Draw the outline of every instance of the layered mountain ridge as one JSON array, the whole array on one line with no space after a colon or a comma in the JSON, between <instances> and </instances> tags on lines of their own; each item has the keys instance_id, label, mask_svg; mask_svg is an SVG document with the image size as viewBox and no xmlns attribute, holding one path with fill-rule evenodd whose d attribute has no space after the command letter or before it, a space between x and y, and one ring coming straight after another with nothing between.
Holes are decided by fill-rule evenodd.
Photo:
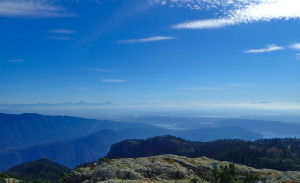
<instances>
[{"instance_id":1,"label":"layered mountain ridge","mask_svg":"<svg viewBox=\"0 0 300 183\"><path fill-rule=\"evenodd\" d=\"M148 124L129 122L117 122L113 121L89 119L67 116L48 116L37 114L1 114L0 115L0 170L5 170L10 167L24 162L31 161L42 158L47 158L64 165L72 168L79 164L96 160L97 158L105 156L109 150L111 145L117 142L127 139L143 139L155 136L166 135L170 134L191 140L204 141L209 141L219 139L234 139L255 140L263 137L261 134L245 129L238 127L210 127L194 129L172 130L159 127L154 125Z\"/></svg>"}]
</instances>

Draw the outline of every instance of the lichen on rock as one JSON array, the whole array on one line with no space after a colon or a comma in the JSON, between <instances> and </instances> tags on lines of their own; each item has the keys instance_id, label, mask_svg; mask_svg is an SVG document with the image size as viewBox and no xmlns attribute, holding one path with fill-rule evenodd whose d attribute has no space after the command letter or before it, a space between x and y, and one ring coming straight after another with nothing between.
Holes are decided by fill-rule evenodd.
<instances>
[{"instance_id":1,"label":"lichen on rock","mask_svg":"<svg viewBox=\"0 0 300 183\"><path fill-rule=\"evenodd\" d=\"M209 182L212 176L212 170L214 166L224 167L229 166L230 162L213 160L206 157L193 158L189 158L181 156L171 155L161 155L149 157L139 158L134 159L132 158L112 159L111 161L103 162L99 162L83 167L78 168L72 171L70 175L63 181L66 183L95 183L99 182L108 183L147 183L151 182L156 183L190 183L192 179L197 179L199 183L204 183ZM295 182L300 182L300 172L295 172L289 171L285 172L268 169L258 169L236 164L237 177L241 182L247 174L253 174L258 175L263 182L270 183Z\"/></svg>"}]
</instances>

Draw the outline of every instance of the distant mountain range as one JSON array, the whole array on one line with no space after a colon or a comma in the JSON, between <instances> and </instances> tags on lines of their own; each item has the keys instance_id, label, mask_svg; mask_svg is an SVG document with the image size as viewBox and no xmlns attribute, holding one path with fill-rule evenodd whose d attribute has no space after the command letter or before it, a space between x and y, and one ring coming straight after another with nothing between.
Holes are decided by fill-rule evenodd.
<instances>
[{"instance_id":1,"label":"distant mountain range","mask_svg":"<svg viewBox=\"0 0 300 183\"><path fill-rule=\"evenodd\" d=\"M193 117L171 116L151 116L149 117L136 117L127 119L134 122L141 123L154 124L158 126L161 126L172 129L173 128L182 129L217 128L230 127L228 128L235 127L241 128L255 132L261 134L265 138L271 138L300 137L300 132L299 134L300 126L300 120L296 120L296 116L295 119L298 123L283 122L279 121L262 120L254 119L240 118L202 117ZM286 116L286 118L292 118L292 116Z\"/></svg>"},{"instance_id":2,"label":"distant mountain range","mask_svg":"<svg viewBox=\"0 0 300 183\"><path fill-rule=\"evenodd\" d=\"M226 119L228 120L224 120L216 122L213 125L217 127L233 127L231 126L247 129L261 134L266 138L275 138L296 137L300 137L300 124L292 123L286 123L275 121L258 120L242 119Z\"/></svg>"},{"instance_id":3,"label":"distant mountain range","mask_svg":"<svg viewBox=\"0 0 300 183\"><path fill-rule=\"evenodd\" d=\"M82 136L97 129L94 128L100 121L81 118L68 117L64 116L45 116L37 114L23 114L19 115L7 114L0 114L0 147L1 151L2 151L8 148L18 147L25 146L42 143L46 143L53 142L61 140L66 140Z\"/></svg>"},{"instance_id":4,"label":"distant mountain range","mask_svg":"<svg viewBox=\"0 0 300 183\"><path fill-rule=\"evenodd\" d=\"M48 143L60 141L64 141L72 139L76 139L83 136L105 129L110 129L119 130L131 128L149 128L153 125L140 124L136 123L121 123L112 121L102 120L88 119L76 117L66 116L49 116L31 113L27 113L18 115L12 114L6 114L0 113L0 126L1 124L0 133L0 152L10 148L31 146L32 145L44 143Z\"/></svg>"},{"instance_id":5,"label":"distant mountain range","mask_svg":"<svg viewBox=\"0 0 300 183\"><path fill-rule=\"evenodd\" d=\"M42 158L48 158L54 161L69 167L73 167L81 163L92 161L106 154L112 144L125 139L132 138L145 138L158 135L168 134L168 130L154 126L145 124L127 123L122 123L110 121L104 121L94 120L64 116L46 116L35 114L28 114L14 115L0 114L0 125L5 126L5 128L1 128L1 142L6 142L1 144L5 149L0 152L0 170L5 170L10 167L17 164Z\"/></svg>"},{"instance_id":6,"label":"distant mountain range","mask_svg":"<svg viewBox=\"0 0 300 183\"><path fill-rule=\"evenodd\" d=\"M157 126L147 122L149 124L138 122L118 122L103 120L88 119L66 116L48 116L37 114L28 114L19 115L11 114L0 114L0 170L5 170L14 165L29 161L33 161L42 158L48 158L56 162L72 168L79 164L93 161L106 155L112 144L128 139L143 139L155 136L168 135L172 135L195 141L211 141L219 139L229 139L256 140L264 137L260 132L265 129L265 126L260 126L259 120L254 122L250 120L244 121L242 126L237 122L232 121L218 122L218 119L211 120L209 124L202 123L197 128L183 129L179 130L175 129L168 129ZM278 127L288 133L289 128L297 129L297 125L292 124L278 123L275 129L268 128L276 132ZM190 123L187 120L187 124L196 125L196 121ZM184 125L184 120L180 125Z\"/></svg>"}]
</instances>

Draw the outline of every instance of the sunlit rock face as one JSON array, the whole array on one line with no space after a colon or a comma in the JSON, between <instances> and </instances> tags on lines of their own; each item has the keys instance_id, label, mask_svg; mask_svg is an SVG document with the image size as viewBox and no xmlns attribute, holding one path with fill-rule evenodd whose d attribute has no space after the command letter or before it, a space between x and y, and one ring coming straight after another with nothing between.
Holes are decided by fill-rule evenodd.
<instances>
[{"instance_id":1,"label":"sunlit rock face","mask_svg":"<svg viewBox=\"0 0 300 183\"><path fill-rule=\"evenodd\" d=\"M212 178L212 170L214 166L222 167L229 166L230 162L222 162L204 157L194 158L188 158L183 156L169 155L161 155L155 156L134 159L130 158L113 159L113 160L106 159L105 161L101 160L78 168L72 171L67 178L63 180L63 182L70 183L107 182L105 183L114 182L139 183L142 182L166 182L164 183L173 182L171 183L177 182L188 183L194 180L198 180L198 182L209 182ZM300 172L294 172L290 171L286 172L278 171L267 169L256 169L242 165L235 164L238 181L239 180L243 180L248 173L257 174L261 180L265 182L275 183L278 182L296 182L300 180Z\"/></svg>"}]
</instances>

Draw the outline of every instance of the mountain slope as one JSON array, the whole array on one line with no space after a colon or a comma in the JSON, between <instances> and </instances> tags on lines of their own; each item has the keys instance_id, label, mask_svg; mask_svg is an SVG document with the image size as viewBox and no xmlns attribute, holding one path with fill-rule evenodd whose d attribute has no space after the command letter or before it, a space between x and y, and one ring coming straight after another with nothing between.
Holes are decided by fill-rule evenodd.
<instances>
[{"instance_id":1,"label":"mountain slope","mask_svg":"<svg viewBox=\"0 0 300 183\"><path fill-rule=\"evenodd\" d=\"M13 149L0 152L0 170L5 170L10 167L17 164L28 161L32 161L41 158L48 158L54 161L69 167L73 167L79 164L96 160L97 158L105 156L109 152L111 145L126 139L143 139L155 136L170 134L178 134L193 140L197 139L202 140L215 139L216 137L225 138L234 137L228 133L222 133L218 136L214 137L213 134L217 134L219 130L222 131L222 128L216 129L197 130L177 131L167 130L157 127L149 125L138 125L134 128L129 128L122 130L116 130L106 129L72 140L31 146L23 148ZM244 136L239 136L237 137L241 138Z\"/></svg>"},{"instance_id":2,"label":"mountain slope","mask_svg":"<svg viewBox=\"0 0 300 183\"><path fill-rule=\"evenodd\" d=\"M160 126L163 126L167 128L187 129L191 129L218 128L222 128L227 127L231 128L233 127L240 128L260 134L265 138L282 138L289 137L293 138L296 137L300 137L299 130L300 132L300 127L299 120L295 117L294 123L290 122L285 122L269 120L249 119L247 117L243 118L227 119L216 117L199 117L177 116L151 116L147 117L136 117L128 118L132 121L135 122L153 124ZM285 116L285 118L280 120L285 121L290 116ZM273 118L269 116L271 120Z\"/></svg>"},{"instance_id":3,"label":"mountain slope","mask_svg":"<svg viewBox=\"0 0 300 183\"><path fill-rule=\"evenodd\" d=\"M119 142L117 141L123 140L115 131L111 130L102 130L100 131L81 138L69 141L53 143L49 144L38 145L24 148L11 150L0 153L1 170L4 170L12 166L23 162L30 161L41 158L48 158L54 161L69 167L73 167L81 163L88 162L96 159L106 154L109 149L112 143Z\"/></svg>"},{"instance_id":4,"label":"mountain slope","mask_svg":"<svg viewBox=\"0 0 300 183\"><path fill-rule=\"evenodd\" d=\"M153 126L151 125L135 123L118 122L103 120L88 119L76 117L66 116L49 116L37 114L22 114L18 115L12 114L4 114L0 113L0 152L8 149L36 145L36 144L49 143L74 139L105 129L122 130L130 128L150 128Z\"/></svg>"},{"instance_id":5,"label":"mountain slope","mask_svg":"<svg viewBox=\"0 0 300 183\"><path fill-rule=\"evenodd\" d=\"M59 177L62 173L63 172L67 173L71 171L70 169L62 165L55 163L48 159L40 159L32 162L28 162L17 165L7 170L7 173L10 173L24 177L32 179L47 180L51 180L53 181L58 180Z\"/></svg>"},{"instance_id":6,"label":"mountain slope","mask_svg":"<svg viewBox=\"0 0 300 183\"><path fill-rule=\"evenodd\" d=\"M135 128L130 128L122 130L117 131L109 129L104 129L80 138L68 141L51 143L31 146L23 148L9 150L0 152L0 170L5 170L10 167L17 164L28 161L32 161L36 159L43 158L48 158L54 161L69 167L74 167L79 164L88 162L96 160L97 158L105 156L109 150L112 144L130 138L148 138L154 135L161 135L168 134L164 129L153 126L147 125L139 125Z\"/></svg>"},{"instance_id":7,"label":"mountain slope","mask_svg":"<svg viewBox=\"0 0 300 183\"><path fill-rule=\"evenodd\" d=\"M194 157L206 156L214 159L233 162L243 164L257 168L270 168L280 170L300 170L300 139L265 139L252 142L248 141L234 140L221 140L210 142L194 142L171 136L165 136L161 137L156 137L145 140L126 140L115 144L111 146L111 149L107 155L108 158L131 158L151 156L165 154L173 154L195 158Z\"/></svg>"},{"instance_id":8,"label":"mountain slope","mask_svg":"<svg viewBox=\"0 0 300 183\"><path fill-rule=\"evenodd\" d=\"M246 119L229 119L225 120L219 121L212 124L216 127L235 127L242 128L256 132L264 135L264 138L279 138L292 137L292 138L296 137L300 138L299 130L300 132L300 125L296 123L287 123L275 121L258 120Z\"/></svg>"},{"instance_id":9,"label":"mountain slope","mask_svg":"<svg viewBox=\"0 0 300 183\"><path fill-rule=\"evenodd\" d=\"M223 128L219 128L187 130L169 130L148 124L123 122L103 121L66 116L47 116L36 114L23 114L19 115L5 114L0 114L0 125L3 125L0 129L0 170L5 170L10 167L17 164L42 158L48 158L69 167L73 167L79 164L91 161L106 155L109 150L111 145L122 140L129 139L142 139L157 136L170 134L189 139L202 141L215 140L219 138L235 138L251 140L257 139L261 137L259 134L246 130L227 127Z\"/></svg>"},{"instance_id":10,"label":"mountain slope","mask_svg":"<svg viewBox=\"0 0 300 183\"><path fill-rule=\"evenodd\" d=\"M0 114L0 149L3 150L7 148L24 146L42 143L60 141L79 137L100 129L97 125L99 123L106 123L96 120L73 117L65 116L47 116L36 114L22 114L18 115L10 114ZM93 128L96 126L98 128Z\"/></svg>"},{"instance_id":11,"label":"mountain slope","mask_svg":"<svg viewBox=\"0 0 300 183\"><path fill-rule=\"evenodd\" d=\"M247 140L251 140L251 141L263 138L264 137L260 134L240 127L213 127L209 128L191 129L190 129L178 131L174 131L174 132L169 134L186 139L194 141L200 141L205 142L222 139L234 139Z\"/></svg>"},{"instance_id":12,"label":"mountain slope","mask_svg":"<svg viewBox=\"0 0 300 183\"><path fill-rule=\"evenodd\" d=\"M145 182L162 183L160 182L168 183L172 183L176 182L180 183L203 182L203 183L212 182L211 180L215 177L213 174L213 167L219 168L221 167L224 172L225 167L234 167L229 169L234 171L229 173L236 176L237 180L241 182L251 183L259 179L267 183L298 182L300 179L300 172L284 172L267 169L256 169L242 165L237 164L232 166L229 162L222 162L204 157L196 158L188 158L183 156L169 155L162 155L158 156L154 156L134 159L130 158L124 159L116 159L94 162L96 163L89 164L72 171L70 175L63 180L63 182L68 183L97 182L102 182L107 183L111 182L118 183L136 183ZM258 177L252 180L245 181L246 177L250 177L254 177L257 175ZM228 182L222 180L219 182ZM224 175L229 175L224 173Z\"/></svg>"}]
</instances>

